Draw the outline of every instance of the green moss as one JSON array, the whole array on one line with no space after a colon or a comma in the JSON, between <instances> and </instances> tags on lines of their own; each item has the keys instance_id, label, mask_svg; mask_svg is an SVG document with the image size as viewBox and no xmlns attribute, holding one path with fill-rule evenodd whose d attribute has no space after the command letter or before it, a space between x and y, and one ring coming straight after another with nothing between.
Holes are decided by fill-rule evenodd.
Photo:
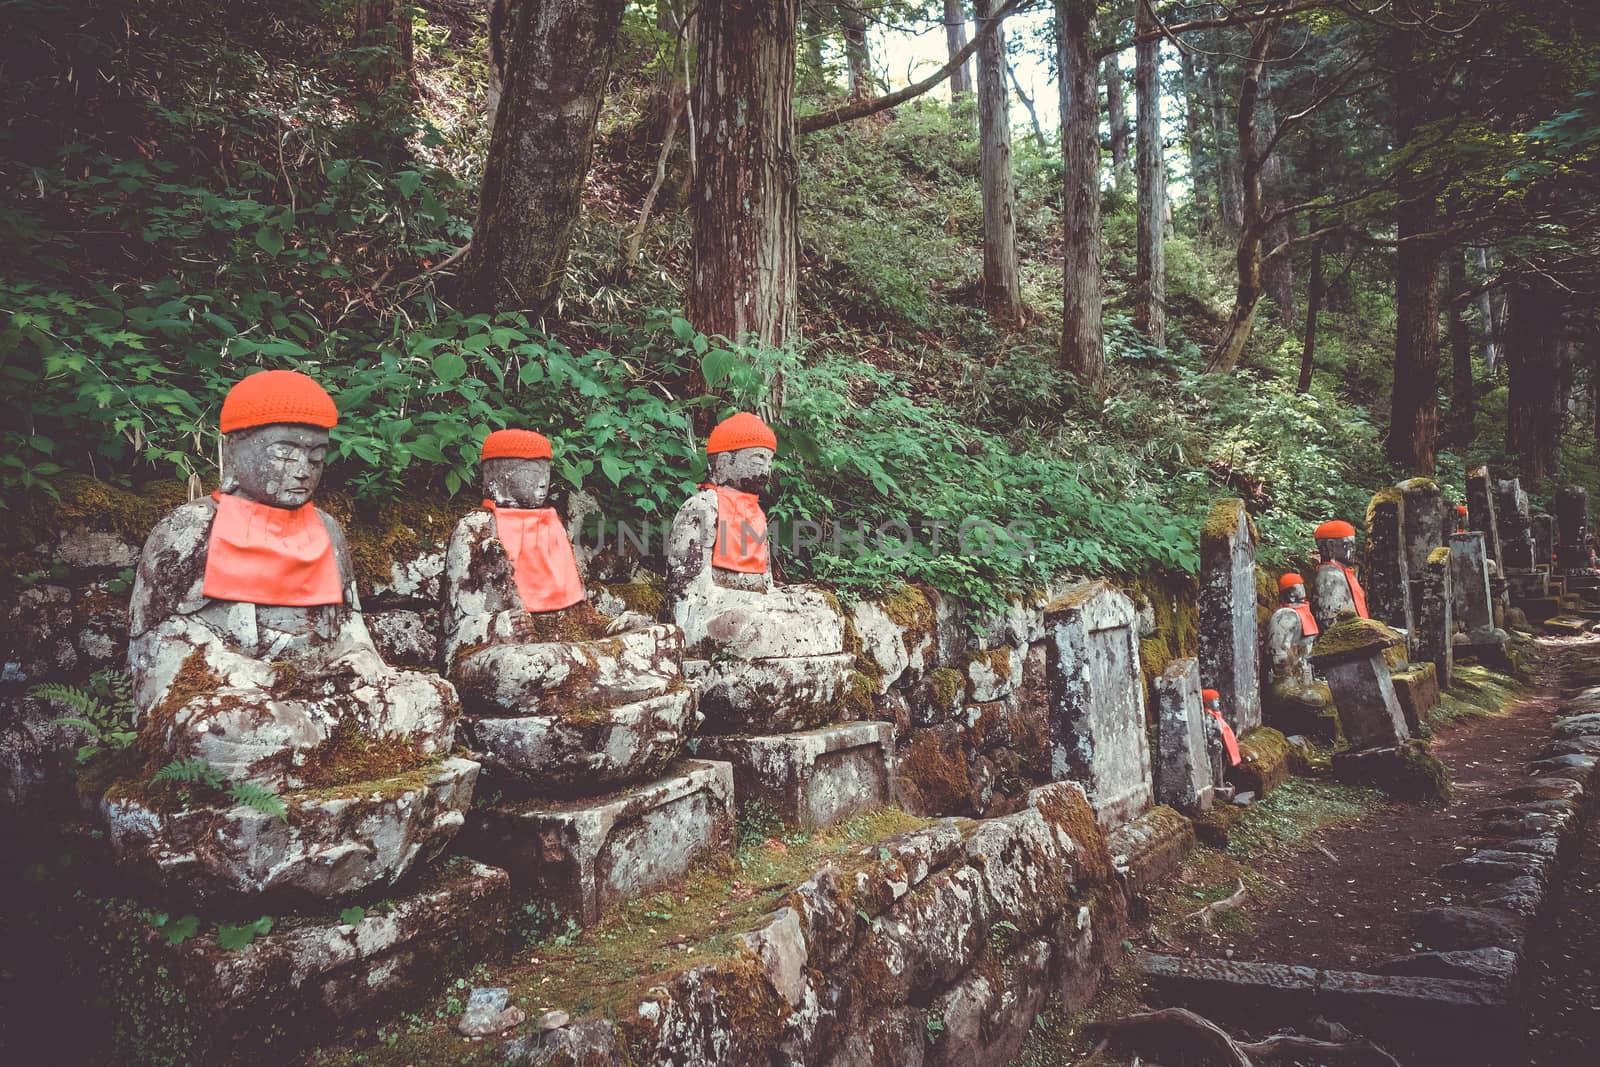
<instances>
[{"instance_id":1,"label":"green moss","mask_svg":"<svg viewBox=\"0 0 1600 1067\"><path fill-rule=\"evenodd\" d=\"M1351 616L1342 619L1318 637L1313 647L1312 658L1314 662L1332 657L1342 656L1370 650L1374 654L1400 643L1403 639L1397 632L1379 621Z\"/></svg>"},{"instance_id":2,"label":"green moss","mask_svg":"<svg viewBox=\"0 0 1600 1067\"><path fill-rule=\"evenodd\" d=\"M1427 562L1429 566L1437 566L1447 564L1450 558L1450 549L1446 546L1440 546L1430 551L1427 557Z\"/></svg>"},{"instance_id":3,"label":"green moss","mask_svg":"<svg viewBox=\"0 0 1600 1067\"><path fill-rule=\"evenodd\" d=\"M1238 529L1237 517L1243 512L1245 525L1249 528L1254 541L1256 532L1243 500L1236 498L1227 498L1214 503L1202 524L1201 531L1202 540L1220 540L1232 537Z\"/></svg>"},{"instance_id":4,"label":"green moss","mask_svg":"<svg viewBox=\"0 0 1600 1067\"><path fill-rule=\"evenodd\" d=\"M954 708L965 691L966 679L960 671L946 667L937 668L928 675L928 683L934 695L937 707L944 709Z\"/></svg>"},{"instance_id":5,"label":"green moss","mask_svg":"<svg viewBox=\"0 0 1600 1067\"><path fill-rule=\"evenodd\" d=\"M1377 508L1386 504L1403 505L1404 497L1404 492L1396 486L1388 486L1375 493L1370 501L1365 514L1365 529L1370 532L1372 528Z\"/></svg>"},{"instance_id":6,"label":"green moss","mask_svg":"<svg viewBox=\"0 0 1600 1067\"><path fill-rule=\"evenodd\" d=\"M907 647L914 648L923 638L931 639L935 636L936 622L936 612L928 591L916 585L907 584L901 586L879 602L879 606L890 619L904 631Z\"/></svg>"},{"instance_id":7,"label":"green moss","mask_svg":"<svg viewBox=\"0 0 1600 1067\"><path fill-rule=\"evenodd\" d=\"M299 791L285 796L292 813L297 802L307 800L325 800L354 797L376 796L382 799L388 799L425 789L436 773L438 766L446 757L432 756L393 776L374 780L351 781Z\"/></svg>"},{"instance_id":8,"label":"green moss","mask_svg":"<svg viewBox=\"0 0 1600 1067\"><path fill-rule=\"evenodd\" d=\"M299 772L308 789L330 788L382 779L390 779L432 764L436 759L423 753L414 738L396 734L375 736L362 731L351 722L345 721L337 724L329 737L319 745L306 751L304 763Z\"/></svg>"},{"instance_id":9,"label":"green moss","mask_svg":"<svg viewBox=\"0 0 1600 1067\"><path fill-rule=\"evenodd\" d=\"M317 504L343 525L360 592L369 595L377 582L387 581L396 559L414 557L426 550L447 541L457 521L473 508L465 500L419 497L402 494L386 500L380 509L355 509L348 495L340 492L319 493Z\"/></svg>"},{"instance_id":10,"label":"green moss","mask_svg":"<svg viewBox=\"0 0 1600 1067\"><path fill-rule=\"evenodd\" d=\"M625 609L659 621L667 621L668 600L665 592L663 579L650 572L642 572L649 576L644 580L603 586L605 590L623 602Z\"/></svg>"},{"instance_id":11,"label":"green moss","mask_svg":"<svg viewBox=\"0 0 1600 1067\"><path fill-rule=\"evenodd\" d=\"M1270 727L1262 726L1249 731L1239 738L1241 764L1230 769L1228 777L1242 791L1254 791L1262 799L1288 778L1293 768L1294 749L1281 732Z\"/></svg>"},{"instance_id":12,"label":"green moss","mask_svg":"<svg viewBox=\"0 0 1600 1067\"><path fill-rule=\"evenodd\" d=\"M15 522L8 523L4 541L10 544L13 538L29 538L41 531L55 531L66 527L80 525L93 529L114 532L134 543L141 543L160 519L188 499L187 487L182 481L159 481L149 483L136 492L121 489L80 474L60 474L52 481L60 499L39 498L29 504Z\"/></svg>"},{"instance_id":13,"label":"green moss","mask_svg":"<svg viewBox=\"0 0 1600 1067\"><path fill-rule=\"evenodd\" d=\"M871 719L875 712L876 685L872 677L861 670L854 670L851 674L836 702L836 717L841 721L859 721Z\"/></svg>"},{"instance_id":14,"label":"green moss","mask_svg":"<svg viewBox=\"0 0 1600 1067\"><path fill-rule=\"evenodd\" d=\"M1444 803L1449 799L1451 792L1451 780L1448 767L1431 754L1423 741L1412 739L1400 747L1399 771L1393 781L1384 785L1385 790L1396 798L1431 803Z\"/></svg>"},{"instance_id":15,"label":"green moss","mask_svg":"<svg viewBox=\"0 0 1600 1067\"><path fill-rule=\"evenodd\" d=\"M908 801L915 810L931 815L952 815L973 813L972 787L959 734L952 729L916 731L911 742L898 755L896 773L902 789L908 796Z\"/></svg>"},{"instance_id":16,"label":"green moss","mask_svg":"<svg viewBox=\"0 0 1600 1067\"><path fill-rule=\"evenodd\" d=\"M1047 822L1065 832L1078 847L1076 855L1081 877L1085 883L1097 885L1109 883L1113 874L1112 859L1103 834L1099 827L1092 808L1081 794L1071 790L1053 790L1039 801L1038 809Z\"/></svg>"}]
</instances>

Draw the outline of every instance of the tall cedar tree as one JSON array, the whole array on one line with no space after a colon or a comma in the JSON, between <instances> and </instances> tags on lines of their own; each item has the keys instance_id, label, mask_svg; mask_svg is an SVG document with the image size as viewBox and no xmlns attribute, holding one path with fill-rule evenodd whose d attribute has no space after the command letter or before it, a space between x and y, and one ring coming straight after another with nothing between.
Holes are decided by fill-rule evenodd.
<instances>
[{"instance_id":1,"label":"tall cedar tree","mask_svg":"<svg viewBox=\"0 0 1600 1067\"><path fill-rule=\"evenodd\" d=\"M1137 194L1135 326L1160 348L1166 344L1165 279L1165 248L1166 176L1162 148L1160 78L1160 40L1152 0L1136 0L1136 148Z\"/></svg>"},{"instance_id":2,"label":"tall cedar tree","mask_svg":"<svg viewBox=\"0 0 1600 1067\"><path fill-rule=\"evenodd\" d=\"M983 286L985 303L992 313L1006 322L1018 322L1022 311L1018 257L1015 233L1015 198L1012 168L1012 148L1005 76L1005 47L1002 27L995 26L978 48L978 90L983 216ZM981 32L1001 5L1000 0L975 0L974 9Z\"/></svg>"},{"instance_id":3,"label":"tall cedar tree","mask_svg":"<svg viewBox=\"0 0 1600 1067\"><path fill-rule=\"evenodd\" d=\"M1061 363L1091 395L1103 394L1102 270L1100 240L1100 165L1099 114L1095 64L1091 47L1095 30L1096 0L1055 0L1063 162L1064 210L1063 328L1061 342Z\"/></svg>"}]
</instances>

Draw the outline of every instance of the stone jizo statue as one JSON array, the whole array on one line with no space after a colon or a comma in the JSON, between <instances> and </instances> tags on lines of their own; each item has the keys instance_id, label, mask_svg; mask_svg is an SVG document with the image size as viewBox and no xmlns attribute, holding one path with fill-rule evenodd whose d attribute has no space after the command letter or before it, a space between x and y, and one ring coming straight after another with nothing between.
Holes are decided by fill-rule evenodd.
<instances>
[{"instance_id":1,"label":"stone jizo statue","mask_svg":"<svg viewBox=\"0 0 1600 1067\"><path fill-rule=\"evenodd\" d=\"M533 431L514 429L491 432L481 449L483 508L460 520L446 550L443 616L446 672L459 689L468 717L465 725L470 742L486 763L535 791L548 794L597 792L655 775L678 754L694 722L695 699L680 673L683 641L680 629L632 612L608 619L590 605L567 530L549 499L553 450L549 439Z\"/></svg>"},{"instance_id":2,"label":"stone jizo statue","mask_svg":"<svg viewBox=\"0 0 1600 1067\"><path fill-rule=\"evenodd\" d=\"M1211 761L1214 785L1224 787L1228 770L1241 762L1241 754L1236 735L1221 711L1221 694L1217 689L1202 689L1202 707L1206 717L1207 746Z\"/></svg>"},{"instance_id":3,"label":"stone jizo statue","mask_svg":"<svg viewBox=\"0 0 1600 1067\"><path fill-rule=\"evenodd\" d=\"M777 447L776 435L757 416L741 412L721 422L707 442L709 481L678 510L668 542L668 583L676 620L684 632L688 657L710 663L700 700L709 728L746 732L790 729L821 722L851 663L844 649L844 619L834 602L817 588L779 585L773 579L767 521L759 496L768 484Z\"/></svg>"},{"instance_id":4,"label":"stone jizo statue","mask_svg":"<svg viewBox=\"0 0 1600 1067\"><path fill-rule=\"evenodd\" d=\"M326 897L401 876L416 860L446 843L460 825L479 766L449 758L458 710L454 689L437 675L393 669L380 658L362 617L351 556L339 524L312 504L338 413L329 394L299 372L277 370L255 373L235 385L222 405L223 463L220 489L210 497L180 506L159 522L144 546L131 599L129 661L143 744L171 760L199 758L232 782L261 785L284 796L293 817L274 821L240 806L227 811L152 809L136 794L114 790L106 800L112 843L120 856L140 861L198 894L282 890ZM426 781L411 780L393 796L376 785L354 800L297 794L300 789L340 787L362 772L357 753L409 770L431 766Z\"/></svg>"},{"instance_id":5,"label":"stone jizo statue","mask_svg":"<svg viewBox=\"0 0 1600 1067\"><path fill-rule=\"evenodd\" d=\"M1353 614L1361 618L1369 618L1366 596L1354 567L1355 529L1351 524L1342 520L1331 520L1320 525L1314 533L1321 561L1314 577L1312 609L1317 624L1321 630L1328 630L1342 614Z\"/></svg>"},{"instance_id":6,"label":"stone jizo statue","mask_svg":"<svg viewBox=\"0 0 1600 1067\"><path fill-rule=\"evenodd\" d=\"M1279 582L1280 606L1268 620L1266 636L1270 691L1279 713L1299 710L1318 711L1331 704L1331 695L1326 685L1316 681L1309 661L1310 647L1321 630L1309 604L1304 579L1296 573L1282 575Z\"/></svg>"}]
</instances>

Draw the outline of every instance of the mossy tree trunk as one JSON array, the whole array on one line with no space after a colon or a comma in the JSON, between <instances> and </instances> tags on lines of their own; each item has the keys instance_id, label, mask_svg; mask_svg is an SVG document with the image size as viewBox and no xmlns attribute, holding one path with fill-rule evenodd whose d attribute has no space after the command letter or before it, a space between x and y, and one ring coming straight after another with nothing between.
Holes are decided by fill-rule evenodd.
<instances>
[{"instance_id":1,"label":"mossy tree trunk","mask_svg":"<svg viewBox=\"0 0 1600 1067\"><path fill-rule=\"evenodd\" d=\"M1518 456L1519 472L1529 489L1555 474L1560 456L1560 438L1565 419L1565 384L1568 377L1561 334L1561 302L1547 277L1532 274L1510 289L1510 327L1507 333L1506 358L1509 366L1506 448Z\"/></svg>"},{"instance_id":2,"label":"mossy tree trunk","mask_svg":"<svg viewBox=\"0 0 1600 1067\"><path fill-rule=\"evenodd\" d=\"M1064 243L1062 368L1077 377L1083 389L1095 396L1103 394L1102 270L1100 242L1100 154L1098 93L1092 48L1096 0L1055 0L1064 180Z\"/></svg>"},{"instance_id":3,"label":"mossy tree trunk","mask_svg":"<svg viewBox=\"0 0 1600 1067\"><path fill-rule=\"evenodd\" d=\"M964 0L944 0L944 23L949 57L952 61L967 45L966 17ZM958 66L951 75L950 86L953 102L959 100L961 95L973 92L973 80L968 62Z\"/></svg>"},{"instance_id":4,"label":"mossy tree trunk","mask_svg":"<svg viewBox=\"0 0 1600 1067\"><path fill-rule=\"evenodd\" d=\"M625 3L621 0L507 0L500 19L498 40L491 43L491 57L502 56L502 91L494 122L474 235L463 269L459 304L475 312L525 310L537 316L549 312L557 300L575 227L581 211L581 191L590 165L596 122Z\"/></svg>"},{"instance_id":5,"label":"mossy tree trunk","mask_svg":"<svg viewBox=\"0 0 1600 1067\"><path fill-rule=\"evenodd\" d=\"M1212 54L1208 55L1205 67L1205 87L1211 110L1213 142L1215 152L1218 218L1225 232L1236 236L1242 229L1242 181L1237 146L1229 144L1228 108L1218 67L1224 41L1221 31L1213 31L1205 39Z\"/></svg>"},{"instance_id":6,"label":"mossy tree trunk","mask_svg":"<svg viewBox=\"0 0 1600 1067\"><path fill-rule=\"evenodd\" d=\"M982 197L984 222L983 285L985 303L992 313L1006 322L1019 321L1022 309L1015 232L1015 199L1012 166L1011 136L1005 79L1005 47L1002 28L996 27L985 38L978 51L978 91ZM975 0L974 9L980 31L1000 4L1000 0Z\"/></svg>"},{"instance_id":7,"label":"mossy tree trunk","mask_svg":"<svg viewBox=\"0 0 1600 1067\"><path fill-rule=\"evenodd\" d=\"M1297 324L1293 262L1287 243L1293 232L1293 217L1280 214L1285 202L1282 193L1285 183L1285 171L1280 152L1267 150L1277 127L1276 113L1270 97L1270 77L1264 77L1261 84L1260 117L1257 122L1257 135L1262 143L1257 155L1260 160L1263 211L1271 221L1268 226L1265 242L1268 248L1283 250L1265 258L1263 264L1265 287L1274 304L1280 324L1290 330Z\"/></svg>"},{"instance_id":8,"label":"mossy tree trunk","mask_svg":"<svg viewBox=\"0 0 1600 1067\"><path fill-rule=\"evenodd\" d=\"M1135 70L1137 206L1136 245L1136 282L1134 325L1157 347L1165 347L1165 239L1166 177L1163 157L1160 106L1160 43L1152 0L1136 0L1136 61Z\"/></svg>"},{"instance_id":9,"label":"mossy tree trunk","mask_svg":"<svg viewBox=\"0 0 1600 1067\"><path fill-rule=\"evenodd\" d=\"M797 0L711 0L699 7L693 108L698 159L693 198L693 269L689 292L689 318L702 332L737 338L752 334L766 344L782 344L796 329L798 234L797 172L792 105L796 49Z\"/></svg>"},{"instance_id":10,"label":"mossy tree trunk","mask_svg":"<svg viewBox=\"0 0 1600 1067\"><path fill-rule=\"evenodd\" d=\"M853 100L863 99L872 95L871 55L867 38L867 25L865 12L862 5L866 0L840 0L837 6L844 37L849 97Z\"/></svg>"}]
</instances>

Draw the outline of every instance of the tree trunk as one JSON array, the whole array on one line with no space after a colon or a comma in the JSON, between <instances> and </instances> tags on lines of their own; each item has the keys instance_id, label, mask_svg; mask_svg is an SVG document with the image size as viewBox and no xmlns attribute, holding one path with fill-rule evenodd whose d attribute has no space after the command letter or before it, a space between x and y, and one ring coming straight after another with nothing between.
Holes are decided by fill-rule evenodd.
<instances>
[{"instance_id":1,"label":"tree trunk","mask_svg":"<svg viewBox=\"0 0 1600 1067\"><path fill-rule=\"evenodd\" d=\"M978 85L984 239L983 287L985 303L993 314L1010 323L1021 319L1019 268L1016 247L1009 111L1004 77L1005 53L1003 29L997 27L978 50ZM975 0L974 9L980 31L1000 0Z\"/></svg>"},{"instance_id":2,"label":"tree trunk","mask_svg":"<svg viewBox=\"0 0 1600 1067\"><path fill-rule=\"evenodd\" d=\"M1321 238L1314 240L1311 250L1301 367L1296 391L1302 395L1310 392L1314 372L1318 321L1322 296L1323 274L1323 242ZM1316 224L1314 217L1311 223L1314 230Z\"/></svg>"},{"instance_id":3,"label":"tree trunk","mask_svg":"<svg viewBox=\"0 0 1600 1067\"><path fill-rule=\"evenodd\" d=\"M1092 47L1097 0L1055 0L1064 184L1064 229L1062 369L1076 376L1083 389L1092 396L1104 395L1100 210L1100 157L1098 94Z\"/></svg>"},{"instance_id":4,"label":"tree trunk","mask_svg":"<svg viewBox=\"0 0 1600 1067\"><path fill-rule=\"evenodd\" d=\"M944 22L949 56L952 60L967 46L966 17L963 0L944 0ZM974 87L969 63L962 63L951 76L950 83L952 102L959 100L962 94L973 93Z\"/></svg>"},{"instance_id":5,"label":"tree trunk","mask_svg":"<svg viewBox=\"0 0 1600 1067\"><path fill-rule=\"evenodd\" d=\"M1193 201L1195 218L1200 228L1209 229L1213 213L1207 194L1207 173L1211 168L1203 137L1204 117L1202 113L1203 99L1193 57L1187 49L1181 52L1181 70L1184 95L1185 131L1188 154L1190 195Z\"/></svg>"},{"instance_id":6,"label":"tree trunk","mask_svg":"<svg viewBox=\"0 0 1600 1067\"><path fill-rule=\"evenodd\" d=\"M1452 360L1452 377L1450 417L1453 441L1458 449L1464 450L1470 447L1474 439L1475 405L1472 360L1472 342L1465 316L1467 308L1464 295L1469 286L1462 249L1448 252L1447 263L1448 273L1447 284L1451 299L1448 311L1447 324Z\"/></svg>"},{"instance_id":7,"label":"tree trunk","mask_svg":"<svg viewBox=\"0 0 1600 1067\"><path fill-rule=\"evenodd\" d=\"M1290 330L1297 322L1292 255L1285 243L1293 233L1293 221L1289 218L1280 218L1269 225L1265 240L1269 249L1284 248L1279 254L1266 256L1263 263L1264 283L1268 294L1274 302L1280 324ZM1261 168L1263 210L1270 219L1283 208L1284 169L1279 152L1265 153L1258 150ZM1257 133L1263 149L1271 139L1277 128L1275 111L1270 97L1270 77L1263 77Z\"/></svg>"},{"instance_id":8,"label":"tree trunk","mask_svg":"<svg viewBox=\"0 0 1600 1067\"><path fill-rule=\"evenodd\" d=\"M1219 31L1213 31L1205 37L1212 52L1205 67L1206 94L1210 104L1212 137L1216 160L1215 174L1217 194L1218 218L1224 232L1236 235L1242 230L1242 183L1239 158L1235 147L1229 144L1230 127L1227 105L1218 70L1219 57L1216 53L1222 48L1222 37Z\"/></svg>"},{"instance_id":9,"label":"tree trunk","mask_svg":"<svg viewBox=\"0 0 1600 1067\"><path fill-rule=\"evenodd\" d=\"M1034 99L1025 92L1018 78L1014 67L1007 58L1005 63L1006 71L1013 89L1029 117L1032 131L1036 146L1042 156L1047 150L1047 141L1039 119Z\"/></svg>"},{"instance_id":10,"label":"tree trunk","mask_svg":"<svg viewBox=\"0 0 1600 1067\"><path fill-rule=\"evenodd\" d=\"M1260 162L1257 156L1256 107L1268 53L1282 19L1270 19L1252 26L1250 50L1243 71L1236 118L1236 127L1242 185L1241 224L1235 259L1237 277L1235 303L1228 323L1208 363L1208 371L1227 373L1236 367L1252 332L1255 315L1263 290L1262 244L1266 236L1267 222L1264 213Z\"/></svg>"},{"instance_id":11,"label":"tree trunk","mask_svg":"<svg viewBox=\"0 0 1600 1067\"><path fill-rule=\"evenodd\" d=\"M679 47L669 46L663 54L653 75L649 123L649 144L659 146L668 139L668 128L676 125L682 111L686 89L682 79L683 67ZM656 26L661 36L666 42L681 41L679 20L670 3L660 1L657 5ZM688 42L681 42L685 48Z\"/></svg>"},{"instance_id":12,"label":"tree trunk","mask_svg":"<svg viewBox=\"0 0 1600 1067\"><path fill-rule=\"evenodd\" d=\"M1561 339L1561 306L1547 278L1532 274L1510 290L1507 354L1510 374L1507 413L1507 449L1518 456L1519 472L1528 488L1557 473L1560 438L1565 419L1565 372Z\"/></svg>"},{"instance_id":13,"label":"tree trunk","mask_svg":"<svg viewBox=\"0 0 1600 1067\"><path fill-rule=\"evenodd\" d=\"M693 198L693 269L689 290L689 318L700 331L736 339L752 334L765 344L778 345L794 335L797 309L798 208L792 101L795 70L796 0L721 0L701 6L697 16L697 61L692 103L699 158Z\"/></svg>"},{"instance_id":14,"label":"tree trunk","mask_svg":"<svg viewBox=\"0 0 1600 1067\"><path fill-rule=\"evenodd\" d=\"M840 0L837 6L844 36L849 95L852 100L863 99L872 95L873 90L870 53L866 32L866 17L861 5L865 0Z\"/></svg>"},{"instance_id":15,"label":"tree trunk","mask_svg":"<svg viewBox=\"0 0 1600 1067\"><path fill-rule=\"evenodd\" d=\"M383 93L398 81L409 87L412 75L413 59L412 5L406 1L368 2L362 1L354 6L354 40L359 47L387 47L387 54L373 60L368 72L368 89L374 96Z\"/></svg>"},{"instance_id":16,"label":"tree trunk","mask_svg":"<svg viewBox=\"0 0 1600 1067\"><path fill-rule=\"evenodd\" d=\"M557 300L574 229L581 212L581 193L591 159L595 126L625 3L621 0L524 0L507 4L500 42L504 63L503 92L493 127L473 239L462 270L460 304L474 312L526 310L538 317L547 313Z\"/></svg>"},{"instance_id":17,"label":"tree trunk","mask_svg":"<svg viewBox=\"0 0 1600 1067\"><path fill-rule=\"evenodd\" d=\"M1135 326L1158 347L1166 346L1164 254L1164 219L1166 188L1160 120L1159 38L1153 36L1136 45L1135 89L1136 93L1136 147L1137 193ZM1136 27L1138 35L1154 34L1157 28L1153 8L1154 0L1136 0Z\"/></svg>"},{"instance_id":18,"label":"tree trunk","mask_svg":"<svg viewBox=\"0 0 1600 1067\"><path fill-rule=\"evenodd\" d=\"M800 44L803 61L798 66L797 85L801 91L811 94L821 94L827 90L822 44L826 35L823 26L823 0L800 0L799 10Z\"/></svg>"},{"instance_id":19,"label":"tree trunk","mask_svg":"<svg viewBox=\"0 0 1600 1067\"><path fill-rule=\"evenodd\" d=\"M1125 192L1131 176L1129 157L1129 131L1126 111L1124 79L1117 57L1114 53L1104 58L1104 78L1106 89L1114 188L1119 192ZM1096 142L1098 146L1098 118L1097 114Z\"/></svg>"},{"instance_id":20,"label":"tree trunk","mask_svg":"<svg viewBox=\"0 0 1600 1067\"><path fill-rule=\"evenodd\" d=\"M1503 349L1505 309L1505 298L1498 291L1484 290L1477 298L1480 346L1487 373L1492 375L1499 363ZM1493 263L1490 249L1480 246L1472 250L1481 281L1486 281L1493 273Z\"/></svg>"},{"instance_id":21,"label":"tree trunk","mask_svg":"<svg viewBox=\"0 0 1600 1067\"><path fill-rule=\"evenodd\" d=\"M1440 247L1434 239L1424 236L1434 230L1435 196L1415 170L1414 162L1401 173L1398 181L1396 280L1396 341L1390 423L1386 451L1390 459L1414 475L1429 476L1435 471L1438 428L1438 335ZM1393 95L1396 108L1396 146L1403 151L1426 116L1423 79L1416 69L1416 31L1404 27L1394 30Z\"/></svg>"}]
</instances>

